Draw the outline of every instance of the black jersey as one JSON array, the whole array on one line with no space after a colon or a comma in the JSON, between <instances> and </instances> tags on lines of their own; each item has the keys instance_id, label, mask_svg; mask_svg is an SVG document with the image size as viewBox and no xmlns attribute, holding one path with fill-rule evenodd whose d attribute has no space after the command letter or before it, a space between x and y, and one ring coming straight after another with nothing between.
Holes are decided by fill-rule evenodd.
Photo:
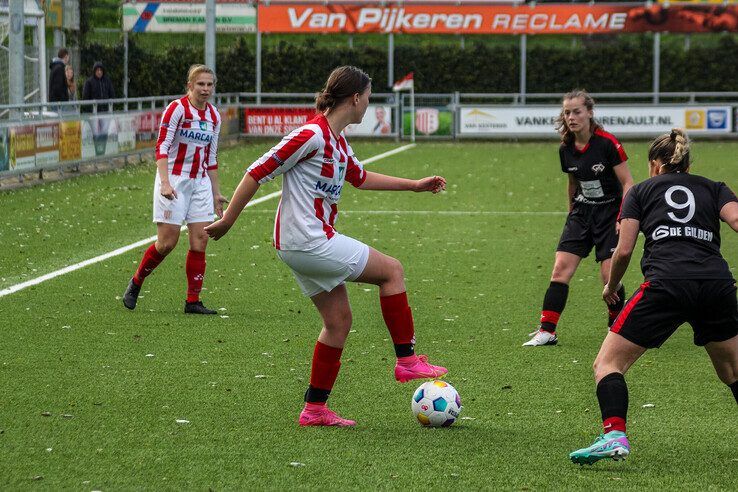
<instances>
[{"instance_id":1,"label":"black jersey","mask_svg":"<svg viewBox=\"0 0 738 492\"><path fill-rule=\"evenodd\" d=\"M627 160L627 156L620 142L612 135L598 128L583 149L576 149L574 143L567 145L561 144L559 151L562 171L571 175L577 180L578 184L573 200L576 202L596 205L622 201L622 187L613 168Z\"/></svg>"},{"instance_id":2,"label":"black jersey","mask_svg":"<svg viewBox=\"0 0 738 492\"><path fill-rule=\"evenodd\" d=\"M640 220L640 231L645 235L644 254L640 265L646 279L733 279L728 265L720 254L720 211L725 204L738 200L733 192L723 182L715 182L706 178L686 173L668 173L653 177L632 187L625 198L619 219L630 218Z\"/></svg>"}]
</instances>

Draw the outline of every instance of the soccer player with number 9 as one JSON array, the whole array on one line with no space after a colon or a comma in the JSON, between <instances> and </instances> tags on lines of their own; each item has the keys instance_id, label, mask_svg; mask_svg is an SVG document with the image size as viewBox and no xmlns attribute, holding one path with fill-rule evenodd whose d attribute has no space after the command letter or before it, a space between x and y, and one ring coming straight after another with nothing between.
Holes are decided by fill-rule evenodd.
<instances>
[{"instance_id":1,"label":"soccer player with number 9","mask_svg":"<svg viewBox=\"0 0 738 492\"><path fill-rule=\"evenodd\" d=\"M604 431L591 446L572 452L569 457L576 463L591 464L603 458L623 459L631 452L625 432L628 395L624 374L647 349L660 347L682 323L688 322L693 328L695 345L704 346L721 381L729 386L738 403L738 305L735 280L720 250L720 219L738 233L738 199L726 184L689 173L690 165L689 141L683 129L676 129L654 140L649 149L649 169L651 178L634 186L625 198L620 216L620 238L612 259L609 279L602 296L608 304L618 300L617 287L627 268L640 230L646 237L641 265L645 281L627 302L604 340L593 366Z\"/></svg>"}]
</instances>

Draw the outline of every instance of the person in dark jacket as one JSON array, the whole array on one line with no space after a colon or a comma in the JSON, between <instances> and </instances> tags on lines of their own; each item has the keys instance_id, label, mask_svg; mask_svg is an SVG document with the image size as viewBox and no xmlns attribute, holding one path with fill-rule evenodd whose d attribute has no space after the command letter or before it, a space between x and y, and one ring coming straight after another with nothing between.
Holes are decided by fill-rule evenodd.
<instances>
[{"instance_id":1,"label":"person in dark jacket","mask_svg":"<svg viewBox=\"0 0 738 492\"><path fill-rule=\"evenodd\" d=\"M106 100L115 98L113 84L109 77L105 73L104 65L98 61L93 65L93 75L88 78L85 82L82 93L82 100ZM102 104L97 107L97 112L103 112L111 110L109 104ZM82 108L84 112L92 112L92 106L87 105Z\"/></svg>"},{"instance_id":2,"label":"person in dark jacket","mask_svg":"<svg viewBox=\"0 0 738 492\"><path fill-rule=\"evenodd\" d=\"M65 74L65 67L69 62L69 51L65 48L60 48L57 55L50 64L50 73L48 99L49 102L64 102L69 100L69 96L67 86Z\"/></svg>"}]
</instances>

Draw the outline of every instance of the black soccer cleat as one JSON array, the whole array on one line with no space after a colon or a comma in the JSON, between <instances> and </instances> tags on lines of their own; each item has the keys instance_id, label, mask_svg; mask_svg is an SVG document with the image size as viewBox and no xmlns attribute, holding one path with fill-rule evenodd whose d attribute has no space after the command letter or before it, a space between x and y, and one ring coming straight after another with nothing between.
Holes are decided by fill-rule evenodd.
<instances>
[{"instance_id":1,"label":"black soccer cleat","mask_svg":"<svg viewBox=\"0 0 738 492\"><path fill-rule=\"evenodd\" d=\"M135 284L135 282L131 279L128 286L125 291L123 297L123 302L124 306L130 310L135 309L140 291L141 287Z\"/></svg>"},{"instance_id":2,"label":"black soccer cleat","mask_svg":"<svg viewBox=\"0 0 738 492\"><path fill-rule=\"evenodd\" d=\"M185 302L184 313L187 314L200 314L213 315L217 314L217 311L206 308L200 300L195 302Z\"/></svg>"}]
</instances>

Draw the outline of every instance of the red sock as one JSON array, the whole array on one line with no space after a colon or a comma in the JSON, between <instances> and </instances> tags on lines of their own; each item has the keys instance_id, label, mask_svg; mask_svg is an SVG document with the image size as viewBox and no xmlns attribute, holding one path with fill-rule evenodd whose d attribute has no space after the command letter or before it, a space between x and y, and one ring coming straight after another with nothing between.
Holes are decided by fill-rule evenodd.
<instances>
[{"instance_id":1,"label":"red sock","mask_svg":"<svg viewBox=\"0 0 738 492\"><path fill-rule=\"evenodd\" d=\"M398 294L388 296L380 297L380 303L383 317L394 344L398 345L415 344L413 317L411 309L409 306L406 291Z\"/></svg>"},{"instance_id":2,"label":"red sock","mask_svg":"<svg viewBox=\"0 0 738 492\"><path fill-rule=\"evenodd\" d=\"M158 252L154 244L152 244L145 252L138 268L133 277L134 283L140 287L147 276L162 262L165 257Z\"/></svg>"},{"instance_id":3,"label":"red sock","mask_svg":"<svg viewBox=\"0 0 738 492\"><path fill-rule=\"evenodd\" d=\"M205 253L191 250L189 249L186 260L186 272L188 288L187 289L187 302L196 302L200 300L199 296L201 291L206 267Z\"/></svg>"},{"instance_id":4,"label":"red sock","mask_svg":"<svg viewBox=\"0 0 738 492\"><path fill-rule=\"evenodd\" d=\"M604 433L607 433L611 431L617 431L626 432L626 422L624 418L618 417L609 417L603 421L603 425Z\"/></svg>"},{"instance_id":5,"label":"red sock","mask_svg":"<svg viewBox=\"0 0 738 492\"><path fill-rule=\"evenodd\" d=\"M338 374L341 364L340 359L343 349L329 346L317 340L315 347L310 378L310 387L316 389L330 392L332 389Z\"/></svg>"},{"instance_id":6,"label":"red sock","mask_svg":"<svg viewBox=\"0 0 738 492\"><path fill-rule=\"evenodd\" d=\"M541 312L540 325L541 323L541 330L550 332L555 334L556 326L560 318L561 313L552 311L545 310Z\"/></svg>"}]
</instances>

